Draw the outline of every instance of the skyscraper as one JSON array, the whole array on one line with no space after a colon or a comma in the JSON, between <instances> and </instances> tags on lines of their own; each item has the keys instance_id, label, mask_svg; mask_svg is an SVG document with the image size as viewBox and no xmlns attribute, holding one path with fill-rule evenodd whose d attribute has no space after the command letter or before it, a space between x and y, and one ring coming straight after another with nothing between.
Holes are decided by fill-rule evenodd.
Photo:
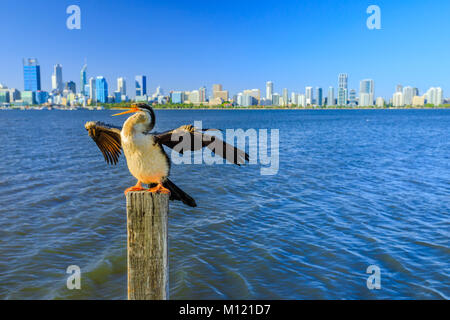
<instances>
[{"instance_id":1,"label":"skyscraper","mask_svg":"<svg viewBox=\"0 0 450 320\"><path fill-rule=\"evenodd\" d=\"M374 101L374 81L371 79L366 79L361 81L360 82L360 94L359 105L362 106L372 106Z\"/></svg>"},{"instance_id":2,"label":"skyscraper","mask_svg":"<svg viewBox=\"0 0 450 320\"><path fill-rule=\"evenodd\" d=\"M283 105L286 106L287 106L289 101L288 98L289 100L288 94L288 90L289 89L285 88L283 90Z\"/></svg>"},{"instance_id":3,"label":"skyscraper","mask_svg":"<svg viewBox=\"0 0 450 320\"><path fill-rule=\"evenodd\" d=\"M268 100L272 100L273 90L273 82L271 81L267 81L266 84L266 99Z\"/></svg>"},{"instance_id":4,"label":"skyscraper","mask_svg":"<svg viewBox=\"0 0 450 320\"><path fill-rule=\"evenodd\" d=\"M120 92L121 95L126 95L126 82L124 78L123 77L119 77L117 80L117 91Z\"/></svg>"},{"instance_id":5,"label":"skyscraper","mask_svg":"<svg viewBox=\"0 0 450 320\"><path fill-rule=\"evenodd\" d=\"M59 93L61 93L62 92L64 88L63 87L62 68L63 67L59 64L56 64L54 67L54 71L52 77L52 90L54 90Z\"/></svg>"},{"instance_id":6,"label":"skyscraper","mask_svg":"<svg viewBox=\"0 0 450 320\"><path fill-rule=\"evenodd\" d=\"M322 106L323 104L323 92L322 88L318 87L316 88L317 96L317 100L316 102L317 106Z\"/></svg>"},{"instance_id":7,"label":"skyscraper","mask_svg":"<svg viewBox=\"0 0 450 320\"><path fill-rule=\"evenodd\" d=\"M87 70L87 66L85 63L80 72L80 93L84 96L88 95L87 94L85 91L85 87L87 83L87 76L86 72Z\"/></svg>"},{"instance_id":8,"label":"skyscraper","mask_svg":"<svg viewBox=\"0 0 450 320\"><path fill-rule=\"evenodd\" d=\"M339 74L338 83L338 99L337 103L339 106L343 106L347 105L348 95L348 75L346 74Z\"/></svg>"},{"instance_id":9,"label":"skyscraper","mask_svg":"<svg viewBox=\"0 0 450 320\"><path fill-rule=\"evenodd\" d=\"M24 90L27 91L40 91L41 89L41 82L40 67L36 58L30 58L23 61L24 81Z\"/></svg>"},{"instance_id":10,"label":"skyscraper","mask_svg":"<svg viewBox=\"0 0 450 320\"><path fill-rule=\"evenodd\" d=\"M403 86L403 103L408 106L412 105L413 99L415 95L414 94L414 90L413 88L409 86L405 86L404 88Z\"/></svg>"},{"instance_id":11,"label":"skyscraper","mask_svg":"<svg viewBox=\"0 0 450 320\"><path fill-rule=\"evenodd\" d=\"M89 98L93 100L94 101L96 101L96 82L95 78L91 77L89 80Z\"/></svg>"},{"instance_id":12,"label":"skyscraper","mask_svg":"<svg viewBox=\"0 0 450 320\"><path fill-rule=\"evenodd\" d=\"M356 91L355 89L351 89L349 93L349 102L351 106L356 106Z\"/></svg>"},{"instance_id":13,"label":"skyscraper","mask_svg":"<svg viewBox=\"0 0 450 320\"><path fill-rule=\"evenodd\" d=\"M206 102L206 101L207 94L206 87L204 86L199 89L199 96L200 94L199 98L200 102Z\"/></svg>"},{"instance_id":14,"label":"skyscraper","mask_svg":"<svg viewBox=\"0 0 450 320\"><path fill-rule=\"evenodd\" d=\"M396 92L403 92L403 86L399 84L396 86Z\"/></svg>"},{"instance_id":15,"label":"skyscraper","mask_svg":"<svg viewBox=\"0 0 450 320\"><path fill-rule=\"evenodd\" d=\"M76 92L76 86L75 82L72 81L68 81L66 84L65 89L75 94Z\"/></svg>"},{"instance_id":16,"label":"skyscraper","mask_svg":"<svg viewBox=\"0 0 450 320\"><path fill-rule=\"evenodd\" d=\"M313 103L313 87L306 87L305 90L306 106L314 104Z\"/></svg>"},{"instance_id":17,"label":"skyscraper","mask_svg":"<svg viewBox=\"0 0 450 320\"><path fill-rule=\"evenodd\" d=\"M328 94L327 103L328 106L334 106L335 100L334 92L334 88L330 86L328 90Z\"/></svg>"},{"instance_id":18,"label":"skyscraper","mask_svg":"<svg viewBox=\"0 0 450 320\"><path fill-rule=\"evenodd\" d=\"M139 75L135 77L135 84L136 92L136 96L143 96L147 94L147 80L146 76L142 75Z\"/></svg>"},{"instance_id":19,"label":"skyscraper","mask_svg":"<svg viewBox=\"0 0 450 320\"><path fill-rule=\"evenodd\" d=\"M98 76L96 79L96 100L102 103L106 103L107 102L108 94L108 88L106 80L103 76Z\"/></svg>"}]
</instances>

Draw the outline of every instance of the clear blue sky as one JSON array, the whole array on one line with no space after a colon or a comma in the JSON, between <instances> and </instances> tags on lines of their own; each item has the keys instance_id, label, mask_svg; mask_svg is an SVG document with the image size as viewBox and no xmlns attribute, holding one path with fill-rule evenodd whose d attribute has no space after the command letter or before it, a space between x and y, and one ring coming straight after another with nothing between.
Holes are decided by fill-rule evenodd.
<instances>
[{"instance_id":1,"label":"clear blue sky","mask_svg":"<svg viewBox=\"0 0 450 320\"><path fill-rule=\"evenodd\" d=\"M0 83L23 90L22 58L37 57L41 66L43 89L50 90L52 68L55 63L62 63L64 81L73 80L79 85L79 72L86 58L88 63L88 77L102 75L107 78L111 92L116 89L116 77L126 77L129 94L134 91L134 75L147 74L150 93L159 85L167 91L173 89L194 90L205 84L209 91L213 83L222 83L224 88L236 93L244 89L259 88L265 92L265 81L272 80L275 84L275 91L280 93L285 86L291 91L304 92L305 86L337 87L338 72L349 73L349 87L359 90L359 80L366 78L374 78L376 95L390 97L396 84L410 85L419 88L422 93L431 86L442 86L446 97L450 96L450 0L419 0L401 1L382 0L252 1L168 1L54 0L50 1L2 0L0 12L1 39L0 60ZM71 3L81 7L82 30L67 30L66 25L66 9ZM382 30L367 30L367 6L375 4L381 8Z\"/></svg>"}]
</instances>

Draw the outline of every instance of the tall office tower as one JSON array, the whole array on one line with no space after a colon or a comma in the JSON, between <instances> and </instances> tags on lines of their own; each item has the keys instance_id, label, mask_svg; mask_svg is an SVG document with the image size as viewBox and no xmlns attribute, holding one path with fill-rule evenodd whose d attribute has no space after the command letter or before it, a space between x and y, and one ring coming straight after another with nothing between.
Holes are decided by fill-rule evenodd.
<instances>
[{"instance_id":1,"label":"tall office tower","mask_svg":"<svg viewBox=\"0 0 450 320\"><path fill-rule=\"evenodd\" d=\"M292 92L291 95L291 104L296 105L298 105L298 94L294 92Z\"/></svg>"},{"instance_id":2,"label":"tall office tower","mask_svg":"<svg viewBox=\"0 0 450 320\"><path fill-rule=\"evenodd\" d=\"M96 82L95 78L91 77L89 80L89 98L95 101L96 101Z\"/></svg>"},{"instance_id":3,"label":"tall office tower","mask_svg":"<svg viewBox=\"0 0 450 320\"><path fill-rule=\"evenodd\" d=\"M429 89L426 94L427 104L431 104L437 106L441 105L443 102L443 92L442 88L439 87L435 88L433 87Z\"/></svg>"},{"instance_id":4,"label":"tall office tower","mask_svg":"<svg viewBox=\"0 0 450 320\"><path fill-rule=\"evenodd\" d=\"M357 102L356 97L356 91L355 89L351 89L349 95L349 102L351 106L356 106Z\"/></svg>"},{"instance_id":5,"label":"tall office tower","mask_svg":"<svg viewBox=\"0 0 450 320\"><path fill-rule=\"evenodd\" d=\"M335 100L334 92L334 88L330 86L328 90L327 105L330 106L334 106Z\"/></svg>"},{"instance_id":6,"label":"tall office tower","mask_svg":"<svg viewBox=\"0 0 450 320\"><path fill-rule=\"evenodd\" d=\"M312 105L313 103L314 96L313 95L313 87L306 87L305 90L306 105Z\"/></svg>"},{"instance_id":7,"label":"tall office tower","mask_svg":"<svg viewBox=\"0 0 450 320\"><path fill-rule=\"evenodd\" d=\"M374 101L374 81L371 79L366 79L361 81L360 82L360 94L359 105L362 106L372 106Z\"/></svg>"},{"instance_id":8,"label":"tall office tower","mask_svg":"<svg viewBox=\"0 0 450 320\"><path fill-rule=\"evenodd\" d=\"M223 90L223 88L221 84L214 84L213 87L213 99L215 99L219 98L223 100L224 101L228 101L228 92L227 90Z\"/></svg>"},{"instance_id":9,"label":"tall office tower","mask_svg":"<svg viewBox=\"0 0 450 320\"><path fill-rule=\"evenodd\" d=\"M24 91L40 91L41 89L41 82L40 67L36 58L30 58L23 61L24 83Z\"/></svg>"},{"instance_id":10,"label":"tall office tower","mask_svg":"<svg viewBox=\"0 0 450 320\"><path fill-rule=\"evenodd\" d=\"M298 105L304 107L306 107L306 96L303 94L299 94L298 97Z\"/></svg>"},{"instance_id":11,"label":"tall office tower","mask_svg":"<svg viewBox=\"0 0 450 320\"><path fill-rule=\"evenodd\" d=\"M289 100L288 94L288 90L289 89L285 88L283 90L283 105L286 106L287 106L289 101L288 98Z\"/></svg>"},{"instance_id":12,"label":"tall office tower","mask_svg":"<svg viewBox=\"0 0 450 320\"><path fill-rule=\"evenodd\" d=\"M396 86L396 92L403 92L403 86L399 84Z\"/></svg>"},{"instance_id":13,"label":"tall office tower","mask_svg":"<svg viewBox=\"0 0 450 320\"><path fill-rule=\"evenodd\" d=\"M117 91L120 92L121 95L126 95L126 82L124 78L123 77L119 77L118 79L117 77Z\"/></svg>"},{"instance_id":14,"label":"tall office tower","mask_svg":"<svg viewBox=\"0 0 450 320\"><path fill-rule=\"evenodd\" d=\"M401 92L395 92L393 96L393 106L396 107L400 107L404 106L403 97L403 93Z\"/></svg>"},{"instance_id":15,"label":"tall office tower","mask_svg":"<svg viewBox=\"0 0 450 320\"><path fill-rule=\"evenodd\" d=\"M344 106L347 105L348 95L348 75L346 74L339 74L338 81L338 103L336 103L340 106Z\"/></svg>"},{"instance_id":16,"label":"tall office tower","mask_svg":"<svg viewBox=\"0 0 450 320\"><path fill-rule=\"evenodd\" d=\"M322 88L318 87L316 88L317 96L317 100L316 102L317 106L322 106L323 104L323 92Z\"/></svg>"},{"instance_id":17,"label":"tall office tower","mask_svg":"<svg viewBox=\"0 0 450 320\"><path fill-rule=\"evenodd\" d=\"M273 90L273 82L271 81L267 81L266 84L266 99L268 100L272 100Z\"/></svg>"},{"instance_id":18,"label":"tall office tower","mask_svg":"<svg viewBox=\"0 0 450 320\"><path fill-rule=\"evenodd\" d=\"M80 92L82 96L86 96L87 94L87 92L85 92L85 87L87 83L87 66L85 63L80 72Z\"/></svg>"},{"instance_id":19,"label":"tall office tower","mask_svg":"<svg viewBox=\"0 0 450 320\"><path fill-rule=\"evenodd\" d=\"M102 103L106 103L108 98L108 86L106 80L103 76L98 76L96 79L96 100Z\"/></svg>"},{"instance_id":20,"label":"tall office tower","mask_svg":"<svg viewBox=\"0 0 450 320\"><path fill-rule=\"evenodd\" d=\"M52 75L52 90L54 90L60 93L62 92L64 88L62 74L62 67L60 64L56 64L54 67L54 71Z\"/></svg>"},{"instance_id":21,"label":"tall office tower","mask_svg":"<svg viewBox=\"0 0 450 320\"><path fill-rule=\"evenodd\" d=\"M75 82L71 81L68 81L65 86L65 89L69 91L70 92L75 94L76 92L76 86Z\"/></svg>"},{"instance_id":22,"label":"tall office tower","mask_svg":"<svg viewBox=\"0 0 450 320\"><path fill-rule=\"evenodd\" d=\"M408 106L412 105L413 97L414 99L414 89L411 87L409 86L405 86L407 87L403 87L403 103Z\"/></svg>"},{"instance_id":23,"label":"tall office tower","mask_svg":"<svg viewBox=\"0 0 450 320\"><path fill-rule=\"evenodd\" d=\"M200 97L199 98L200 102L206 102L207 92L206 87L204 86L199 89L199 93Z\"/></svg>"},{"instance_id":24,"label":"tall office tower","mask_svg":"<svg viewBox=\"0 0 450 320\"><path fill-rule=\"evenodd\" d=\"M413 88L413 96L419 96L419 89L417 88Z\"/></svg>"},{"instance_id":25,"label":"tall office tower","mask_svg":"<svg viewBox=\"0 0 450 320\"><path fill-rule=\"evenodd\" d=\"M146 76L142 75L139 75L135 77L135 84L136 92L136 96L143 96L147 94L147 80Z\"/></svg>"}]
</instances>

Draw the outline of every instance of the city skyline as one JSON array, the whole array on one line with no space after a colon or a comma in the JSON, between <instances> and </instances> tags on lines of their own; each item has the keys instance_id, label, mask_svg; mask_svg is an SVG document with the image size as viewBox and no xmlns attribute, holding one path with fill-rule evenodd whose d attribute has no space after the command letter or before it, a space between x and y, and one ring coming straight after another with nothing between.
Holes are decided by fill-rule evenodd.
<instances>
[{"instance_id":1,"label":"city skyline","mask_svg":"<svg viewBox=\"0 0 450 320\"><path fill-rule=\"evenodd\" d=\"M1 83L22 90L23 80L19 65L22 57L35 56L41 62L42 89L50 92L51 67L58 62L65 67L64 78L78 82L81 67L87 59L89 66L89 75L102 75L111 81L123 76L131 85L135 75L144 74L149 76L148 90L152 92L159 85L167 90L194 89L204 86L211 88L214 83L220 83L234 94L245 88L262 88L268 79L273 79L279 87L298 91L307 86L336 87L335 75L344 72L350 75L348 89L359 90L359 80L374 79L376 83L376 96L390 97L393 88L400 82L417 88L422 92L433 86L441 86L445 92L450 92L448 77L449 62L446 57L450 44L438 36L450 6L446 1L433 1L433 19L427 12L431 5L412 0L407 6L397 6L386 1L379 1L382 14L382 30L369 30L366 26L368 2L349 1L344 5L337 1L302 3L291 1L275 4L262 1L256 7L250 3L225 3L217 4L200 1L195 3L173 2L166 3L133 1L128 4L110 3L105 7L85 1L78 1L82 14L82 30L68 30L65 25L66 4L48 0L48 6L25 1L3 3L0 22L9 32L5 34L5 49L0 53ZM45 36L19 41L31 27L34 32ZM11 20L12 12L24 12L24 18L19 25ZM191 39L195 33L200 40L195 44L182 39ZM109 49L102 49L100 43L112 43ZM419 14L425 19L409 19ZM114 21L121 21L119 28ZM141 41L145 33L147 40ZM46 24L38 23L46 19Z\"/></svg>"}]
</instances>

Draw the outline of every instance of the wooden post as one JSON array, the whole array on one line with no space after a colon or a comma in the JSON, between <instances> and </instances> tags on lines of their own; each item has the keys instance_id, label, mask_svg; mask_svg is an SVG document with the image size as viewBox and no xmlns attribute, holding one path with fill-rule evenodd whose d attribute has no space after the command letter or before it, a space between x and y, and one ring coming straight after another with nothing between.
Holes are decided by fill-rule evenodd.
<instances>
[{"instance_id":1,"label":"wooden post","mask_svg":"<svg viewBox=\"0 0 450 320\"><path fill-rule=\"evenodd\" d=\"M129 192L126 197L127 213L127 256L128 278L128 300L164 300L168 299L168 222L169 194L152 193L147 191L141 191L139 192Z\"/></svg>"}]
</instances>

